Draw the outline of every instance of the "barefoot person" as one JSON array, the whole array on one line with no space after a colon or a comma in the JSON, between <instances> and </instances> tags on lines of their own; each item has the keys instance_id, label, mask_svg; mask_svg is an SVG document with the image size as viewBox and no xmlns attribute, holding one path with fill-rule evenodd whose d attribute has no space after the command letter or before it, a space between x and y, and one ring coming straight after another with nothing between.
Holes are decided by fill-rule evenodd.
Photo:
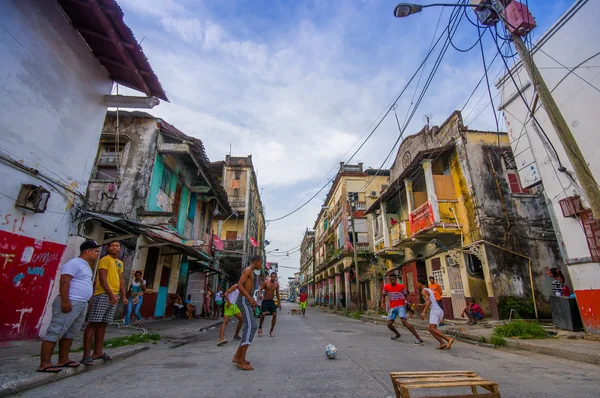
<instances>
[{"instance_id":1,"label":"barefoot person","mask_svg":"<svg viewBox=\"0 0 600 398\"><path fill-rule=\"evenodd\" d=\"M426 303L425 307L420 318L424 320L428 309L430 309L429 327L428 329L431 335L437 339L441 344L436 349L450 349L454 341L454 339L443 334L438 328L439 324L444 316L442 308L440 307L435 299L435 295L432 289L426 287L427 281L420 279L418 282L418 287Z\"/></svg>"},{"instance_id":2,"label":"barefoot person","mask_svg":"<svg viewBox=\"0 0 600 398\"><path fill-rule=\"evenodd\" d=\"M416 338L414 345L422 345L423 341L412 325L407 321L406 306L406 298L405 300L406 290L403 284L397 284L397 278L395 274L390 274L389 279L390 283L384 285L383 294L388 296L389 302L389 308L387 322L388 327L395 335L391 337L392 341L398 339L401 335L395 327L394 324L395 319L399 316L403 324Z\"/></svg>"},{"instance_id":3,"label":"barefoot person","mask_svg":"<svg viewBox=\"0 0 600 398\"><path fill-rule=\"evenodd\" d=\"M52 318L41 346L40 365L37 372L56 373L63 368L78 368L79 364L69 359L69 354L73 339L78 338L87 310L87 303L93 293L93 285L92 281L93 275L92 269L99 255L99 245L94 241L88 240L80 245L80 256L70 260L63 265L59 284L59 295L52 304ZM52 365L51 356L57 342L59 343L59 355L57 365Z\"/></svg>"},{"instance_id":4,"label":"barefoot person","mask_svg":"<svg viewBox=\"0 0 600 398\"><path fill-rule=\"evenodd\" d=\"M232 360L238 368L249 371L253 370L246 358L246 352L253 339L257 329L256 320L253 314L254 307L256 307L256 302L252 297L251 293L254 285L254 277L260 274L262 267L262 256L252 257L250 266L243 271L237 286L239 294L236 304L240 308L243 321L242 339L239 347Z\"/></svg>"},{"instance_id":5,"label":"barefoot person","mask_svg":"<svg viewBox=\"0 0 600 398\"><path fill-rule=\"evenodd\" d=\"M277 308L281 309L281 303L279 293L279 284L277 280L277 273L272 272L269 279L264 281L259 290L264 291L264 295L261 307L261 312L260 325L258 329L258 333L259 337L262 336L262 326L266 315L272 315L272 320L270 332L270 337L274 337L274 329L277 318ZM274 299L274 298L277 297L277 306Z\"/></svg>"},{"instance_id":6,"label":"barefoot person","mask_svg":"<svg viewBox=\"0 0 600 398\"><path fill-rule=\"evenodd\" d=\"M103 344L107 326L113 321L118 302L122 296L123 304L128 305L128 300L126 297L126 288L123 277L123 271L124 269L123 262L117 258L121 248L119 241L112 241L108 247L108 254L101 259L98 264L98 276L94 296L94 301L89 314L88 321L89 323L84 333L83 356L81 363L87 366L93 365L95 360L102 359L106 361L112 360L112 358L103 352ZM92 351L92 341L94 341L93 354Z\"/></svg>"},{"instance_id":7,"label":"barefoot person","mask_svg":"<svg viewBox=\"0 0 600 398\"><path fill-rule=\"evenodd\" d=\"M237 289L237 285L233 285L230 289L223 293L224 298L225 302L224 313L224 318L220 329L219 340L217 344L219 346L223 345L227 343L227 341L224 337L225 330L231 316L235 317L238 321L236 329L234 336L234 340L241 340L241 337L239 335L243 322L240 309L237 307L236 302L240 293Z\"/></svg>"}]
</instances>

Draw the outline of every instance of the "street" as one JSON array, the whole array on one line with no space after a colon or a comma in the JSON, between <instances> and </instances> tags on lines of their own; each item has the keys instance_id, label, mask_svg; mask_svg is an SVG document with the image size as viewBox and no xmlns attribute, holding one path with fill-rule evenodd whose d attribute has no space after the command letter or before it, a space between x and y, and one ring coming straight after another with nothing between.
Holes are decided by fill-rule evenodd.
<instances>
[{"instance_id":1,"label":"street","mask_svg":"<svg viewBox=\"0 0 600 398\"><path fill-rule=\"evenodd\" d=\"M230 362L237 347L232 338L234 323L229 324L226 335L230 342L222 347L216 347L218 332L216 328L200 334L194 341L172 349L165 344L153 346L150 350L111 365L23 393L23 397L96 397L100 395L160 397L237 397L388 397L394 395L389 375L391 371L456 370L474 370L484 378L498 382L503 397L596 397L600 386L598 379L598 366L562 360L537 354L497 350L459 342L454 344L451 351L438 351L434 349L437 345L432 337L424 333L425 346L413 346L414 339L406 329L399 328L402 338L397 341L390 341L390 333L385 326L370 324L309 308L305 318L288 314L293 305L285 302L272 338L268 337L271 318L265 320L263 337L256 336L253 344L248 351L248 358L255 370L251 372L240 371ZM330 342L338 347L338 358L330 361L324 356L325 348ZM430 390L428 396L442 392ZM460 390L450 390L445 392L457 394Z\"/></svg>"}]
</instances>

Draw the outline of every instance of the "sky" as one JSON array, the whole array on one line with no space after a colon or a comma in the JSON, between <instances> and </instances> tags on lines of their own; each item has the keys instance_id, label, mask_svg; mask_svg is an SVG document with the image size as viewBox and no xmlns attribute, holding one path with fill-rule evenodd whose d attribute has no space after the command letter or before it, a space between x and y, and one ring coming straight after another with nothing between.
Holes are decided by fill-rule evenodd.
<instances>
[{"instance_id":1,"label":"sky","mask_svg":"<svg viewBox=\"0 0 600 398\"><path fill-rule=\"evenodd\" d=\"M347 161L382 113L413 75L427 54L433 41L447 26L451 8L425 8L422 13L402 19L393 17L395 2L382 0L277 1L263 0L117 0L125 13L125 21L135 34L170 100L149 111L184 132L203 141L211 161L222 160L230 151L233 156L252 155L267 220L284 216L318 192L335 173L341 161ZM420 79L415 79L398 102L396 112L401 125L407 125L405 136L419 132L429 115L431 125L440 125L454 110L463 108L464 123L472 129L497 131L485 84L465 103L484 72L480 47L476 45L470 52L460 52L450 47L412 120L407 118L434 64L434 57L429 60ZM285 281L299 268L299 246L306 228L311 230L329 187L293 215L280 221L268 223L266 238L269 242L267 261L280 263L280 280ZM390 113L350 163L363 162L366 168L390 167L394 157L382 164L400 134L394 114ZM529 7L538 25L533 34L533 42L573 4L574 0L529 0ZM453 39L457 47L467 49L477 41L477 28L463 18ZM488 65L497 52L494 42L486 34L481 45ZM488 72L493 96L497 93L493 85L503 66L499 56Z\"/></svg>"}]
</instances>

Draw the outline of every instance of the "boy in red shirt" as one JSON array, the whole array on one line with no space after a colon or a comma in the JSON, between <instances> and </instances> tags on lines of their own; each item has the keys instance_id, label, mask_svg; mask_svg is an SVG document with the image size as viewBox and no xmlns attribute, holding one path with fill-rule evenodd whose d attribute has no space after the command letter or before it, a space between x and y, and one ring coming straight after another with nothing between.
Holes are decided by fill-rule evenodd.
<instances>
[{"instance_id":1,"label":"boy in red shirt","mask_svg":"<svg viewBox=\"0 0 600 398\"><path fill-rule=\"evenodd\" d=\"M305 292L305 290L302 290L299 296L300 300L300 305L302 316L305 317L307 302L307 296Z\"/></svg>"},{"instance_id":2,"label":"boy in red shirt","mask_svg":"<svg viewBox=\"0 0 600 398\"><path fill-rule=\"evenodd\" d=\"M484 315L482 308L476 303L475 299L471 299L469 304L463 311L461 315L464 319L465 313L469 320L469 325L473 325L477 323L477 321L483 319Z\"/></svg>"},{"instance_id":3,"label":"boy in red shirt","mask_svg":"<svg viewBox=\"0 0 600 398\"><path fill-rule=\"evenodd\" d=\"M423 341L414 328L407 320L406 309L405 305L406 301L405 297L407 293L404 285L398 284L396 275L392 274L389 277L390 283L384 285L383 294L388 296L389 302L389 308L387 321L387 325L390 330L396 334L390 338L394 341L401 336L394 325L395 318L399 316L403 324L416 338L414 345L422 345Z\"/></svg>"}]
</instances>

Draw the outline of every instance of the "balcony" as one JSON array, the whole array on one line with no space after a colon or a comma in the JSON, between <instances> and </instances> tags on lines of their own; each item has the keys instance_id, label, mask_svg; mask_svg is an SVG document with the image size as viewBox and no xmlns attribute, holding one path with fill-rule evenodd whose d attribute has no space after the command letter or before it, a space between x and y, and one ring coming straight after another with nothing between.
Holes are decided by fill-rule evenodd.
<instances>
[{"instance_id":1,"label":"balcony","mask_svg":"<svg viewBox=\"0 0 600 398\"><path fill-rule=\"evenodd\" d=\"M433 210L431 202L426 202L410 213L409 218L411 235L414 236L418 234L423 231L427 230L433 227L435 223Z\"/></svg>"},{"instance_id":2,"label":"balcony","mask_svg":"<svg viewBox=\"0 0 600 398\"><path fill-rule=\"evenodd\" d=\"M238 208L245 207L245 197L237 197L229 196L229 200L231 207Z\"/></svg>"},{"instance_id":3,"label":"balcony","mask_svg":"<svg viewBox=\"0 0 600 398\"><path fill-rule=\"evenodd\" d=\"M370 247L369 243L356 243L355 248L356 251L359 252L370 252Z\"/></svg>"},{"instance_id":4,"label":"balcony","mask_svg":"<svg viewBox=\"0 0 600 398\"><path fill-rule=\"evenodd\" d=\"M409 238L411 230L410 222L405 220L397 223L390 228L391 243L392 247L397 245L404 240Z\"/></svg>"},{"instance_id":5,"label":"balcony","mask_svg":"<svg viewBox=\"0 0 600 398\"><path fill-rule=\"evenodd\" d=\"M367 209L367 203L364 201L359 201L355 202L356 211L366 211Z\"/></svg>"},{"instance_id":6,"label":"balcony","mask_svg":"<svg viewBox=\"0 0 600 398\"><path fill-rule=\"evenodd\" d=\"M224 251L235 252L240 252L240 255L243 250L243 246L244 242L243 240L223 240L224 247Z\"/></svg>"}]
</instances>

